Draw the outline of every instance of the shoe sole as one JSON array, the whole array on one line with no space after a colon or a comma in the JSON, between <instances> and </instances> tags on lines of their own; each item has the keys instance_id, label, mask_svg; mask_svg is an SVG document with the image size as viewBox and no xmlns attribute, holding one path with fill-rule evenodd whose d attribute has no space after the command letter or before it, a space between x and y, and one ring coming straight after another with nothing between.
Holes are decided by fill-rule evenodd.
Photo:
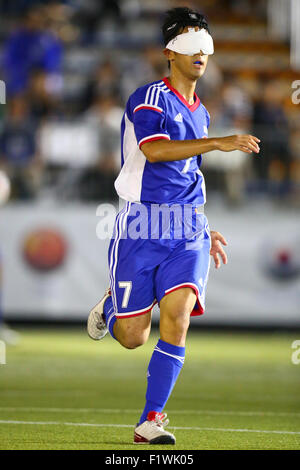
<instances>
[{"instance_id":1,"label":"shoe sole","mask_svg":"<svg viewBox=\"0 0 300 470\"><path fill-rule=\"evenodd\" d=\"M153 439L148 443L151 445L163 444L164 445L174 445L176 441L173 437L169 436L160 436L158 437Z\"/></svg>"},{"instance_id":2,"label":"shoe sole","mask_svg":"<svg viewBox=\"0 0 300 470\"><path fill-rule=\"evenodd\" d=\"M103 319L101 318L102 312L100 313L96 311L101 309L103 312L103 308L105 301L109 297L105 294L101 300L92 308L88 317L87 326L87 331L88 335L91 339L96 341L100 340L106 335L108 331L105 324ZM101 322L104 323L104 328L100 329L96 325ZM92 335L91 331L96 331L96 337Z\"/></svg>"},{"instance_id":3,"label":"shoe sole","mask_svg":"<svg viewBox=\"0 0 300 470\"><path fill-rule=\"evenodd\" d=\"M106 329L107 328L103 329L103 334L100 333L102 331L97 327L97 323L104 321L101 318L99 313L97 312L91 312L88 318L87 327L87 332L89 337L95 341L100 340L106 335L108 330ZM99 332L100 336L94 337L90 332L91 329L94 329ZM92 322L92 327L91 325Z\"/></svg>"},{"instance_id":4,"label":"shoe sole","mask_svg":"<svg viewBox=\"0 0 300 470\"><path fill-rule=\"evenodd\" d=\"M169 445L174 445L176 442L176 440L174 436L172 435L162 435L155 438L154 438L149 441L135 441L134 439L133 443L136 444L156 445L158 444ZM138 435L138 437L143 439L143 436Z\"/></svg>"},{"instance_id":5,"label":"shoe sole","mask_svg":"<svg viewBox=\"0 0 300 470\"><path fill-rule=\"evenodd\" d=\"M175 445L176 442L177 441L169 436L160 436L156 438L155 438L150 441L146 442L137 442L133 441L133 444L138 445Z\"/></svg>"}]
</instances>

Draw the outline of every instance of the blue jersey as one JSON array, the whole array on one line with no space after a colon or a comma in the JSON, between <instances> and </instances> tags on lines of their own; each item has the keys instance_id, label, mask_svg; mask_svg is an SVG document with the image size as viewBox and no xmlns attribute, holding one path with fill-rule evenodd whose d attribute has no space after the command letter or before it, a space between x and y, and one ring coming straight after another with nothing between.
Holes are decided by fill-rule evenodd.
<instances>
[{"instance_id":1,"label":"blue jersey","mask_svg":"<svg viewBox=\"0 0 300 470\"><path fill-rule=\"evenodd\" d=\"M202 205L206 202L205 184L203 175L200 169L202 158L200 154L187 159L174 161L149 163L142 151L142 147L144 143L160 139L177 140L183 140L207 138L209 123L209 114L195 93L194 102L191 106L180 93L172 87L167 78L162 80L151 83L137 89L130 97L127 103L121 126L121 171L115 182L115 187L119 196L128 201L135 202L165 204L185 204Z\"/></svg>"}]
</instances>

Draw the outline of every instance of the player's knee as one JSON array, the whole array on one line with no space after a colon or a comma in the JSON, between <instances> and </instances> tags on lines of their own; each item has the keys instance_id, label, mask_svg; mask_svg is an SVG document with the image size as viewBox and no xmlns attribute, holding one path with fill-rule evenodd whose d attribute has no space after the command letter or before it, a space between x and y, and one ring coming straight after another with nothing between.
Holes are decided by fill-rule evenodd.
<instances>
[{"instance_id":1,"label":"player's knee","mask_svg":"<svg viewBox=\"0 0 300 470\"><path fill-rule=\"evenodd\" d=\"M189 311L183 312L182 311L176 315L177 314L173 312L164 312L164 316L161 316L160 325L160 335L162 340L168 342L172 344L181 346L185 344L185 340L189 326L190 322L190 315Z\"/></svg>"},{"instance_id":2,"label":"player's knee","mask_svg":"<svg viewBox=\"0 0 300 470\"><path fill-rule=\"evenodd\" d=\"M141 340L136 339L129 338L131 339L123 339L122 342L122 346L126 348L127 349L135 349L143 345L145 342Z\"/></svg>"},{"instance_id":3,"label":"player's knee","mask_svg":"<svg viewBox=\"0 0 300 470\"><path fill-rule=\"evenodd\" d=\"M144 344L147 340L149 336L151 325L151 316L142 316L142 318L137 317L137 319L132 318L124 319L118 321L117 326L117 336L119 343L123 346L128 349L134 349Z\"/></svg>"},{"instance_id":4,"label":"player's knee","mask_svg":"<svg viewBox=\"0 0 300 470\"><path fill-rule=\"evenodd\" d=\"M191 288L182 288L167 295L163 298L160 305L161 311L161 317L163 316L167 322L175 326L179 329L188 329L190 320L190 316L194 307L196 300L196 296L194 292Z\"/></svg>"},{"instance_id":5,"label":"player's knee","mask_svg":"<svg viewBox=\"0 0 300 470\"><path fill-rule=\"evenodd\" d=\"M167 326L167 328L169 328L179 333L179 334L183 334L186 333L189 327L190 323L190 316L191 312L190 309L186 308L187 309L182 308L180 309L176 309L172 311L168 312L164 315L164 322Z\"/></svg>"},{"instance_id":6,"label":"player's knee","mask_svg":"<svg viewBox=\"0 0 300 470\"><path fill-rule=\"evenodd\" d=\"M190 313L191 312L187 311L183 314L180 314L174 317L173 319L174 325L177 331L182 331L180 332L184 333L188 330L190 323Z\"/></svg>"},{"instance_id":7,"label":"player's knee","mask_svg":"<svg viewBox=\"0 0 300 470\"><path fill-rule=\"evenodd\" d=\"M192 312L192 307L187 304L183 303L178 305L174 308L170 310L169 310L167 314L171 321L182 324L184 325L189 324L190 318L190 316Z\"/></svg>"},{"instance_id":8,"label":"player's knee","mask_svg":"<svg viewBox=\"0 0 300 470\"><path fill-rule=\"evenodd\" d=\"M127 349L135 349L141 346L147 342L148 336L146 333L142 333L140 334L134 335L130 335L123 337L121 342L122 346L126 348Z\"/></svg>"}]
</instances>

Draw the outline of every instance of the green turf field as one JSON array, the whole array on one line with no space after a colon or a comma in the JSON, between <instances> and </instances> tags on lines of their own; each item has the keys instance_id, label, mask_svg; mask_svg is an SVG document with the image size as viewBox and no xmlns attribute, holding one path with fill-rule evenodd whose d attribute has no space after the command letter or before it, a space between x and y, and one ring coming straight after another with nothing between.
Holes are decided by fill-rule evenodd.
<instances>
[{"instance_id":1,"label":"green turf field","mask_svg":"<svg viewBox=\"0 0 300 470\"><path fill-rule=\"evenodd\" d=\"M35 331L23 330L20 345L7 348L7 364L0 367L0 449L149 449L149 446L134 446L132 442L134 425L144 404L147 365L158 335L151 336L148 344L136 350L126 350L108 336L102 342L94 342L88 338L83 330L43 330ZM177 445L168 447L174 449L300 449L300 365L293 365L291 361L291 343L300 335L274 334L248 334L205 332L193 332L189 334L185 365L166 410L170 419L170 430L177 436Z\"/></svg>"}]
</instances>

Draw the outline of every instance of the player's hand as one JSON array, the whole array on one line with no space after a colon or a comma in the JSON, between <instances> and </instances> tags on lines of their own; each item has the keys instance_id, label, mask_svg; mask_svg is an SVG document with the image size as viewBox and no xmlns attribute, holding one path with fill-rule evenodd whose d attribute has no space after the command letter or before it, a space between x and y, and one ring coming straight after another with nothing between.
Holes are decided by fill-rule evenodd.
<instances>
[{"instance_id":1,"label":"player's hand","mask_svg":"<svg viewBox=\"0 0 300 470\"><path fill-rule=\"evenodd\" d=\"M215 268L218 269L219 268L221 264L220 259L218 255L222 258L223 264L227 264L227 256L221 244L225 246L228 246L227 242L223 236L223 235L218 232L214 231L210 231L211 239L211 244L210 255L212 255L214 259L215 264Z\"/></svg>"},{"instance_id":2,"label":"player's hand","mask_svg":"<svg viewBox=\"0 0 300 470\"><path fill-rule=\"evenodd\" d=\"M217 138L217 145L218 149L222 151L227 152L238 150L248 153L259 153L260 149L258 144L261 140L256 137L251 135L235 135L219 138Z\"/></svg>"}]
</instances>

